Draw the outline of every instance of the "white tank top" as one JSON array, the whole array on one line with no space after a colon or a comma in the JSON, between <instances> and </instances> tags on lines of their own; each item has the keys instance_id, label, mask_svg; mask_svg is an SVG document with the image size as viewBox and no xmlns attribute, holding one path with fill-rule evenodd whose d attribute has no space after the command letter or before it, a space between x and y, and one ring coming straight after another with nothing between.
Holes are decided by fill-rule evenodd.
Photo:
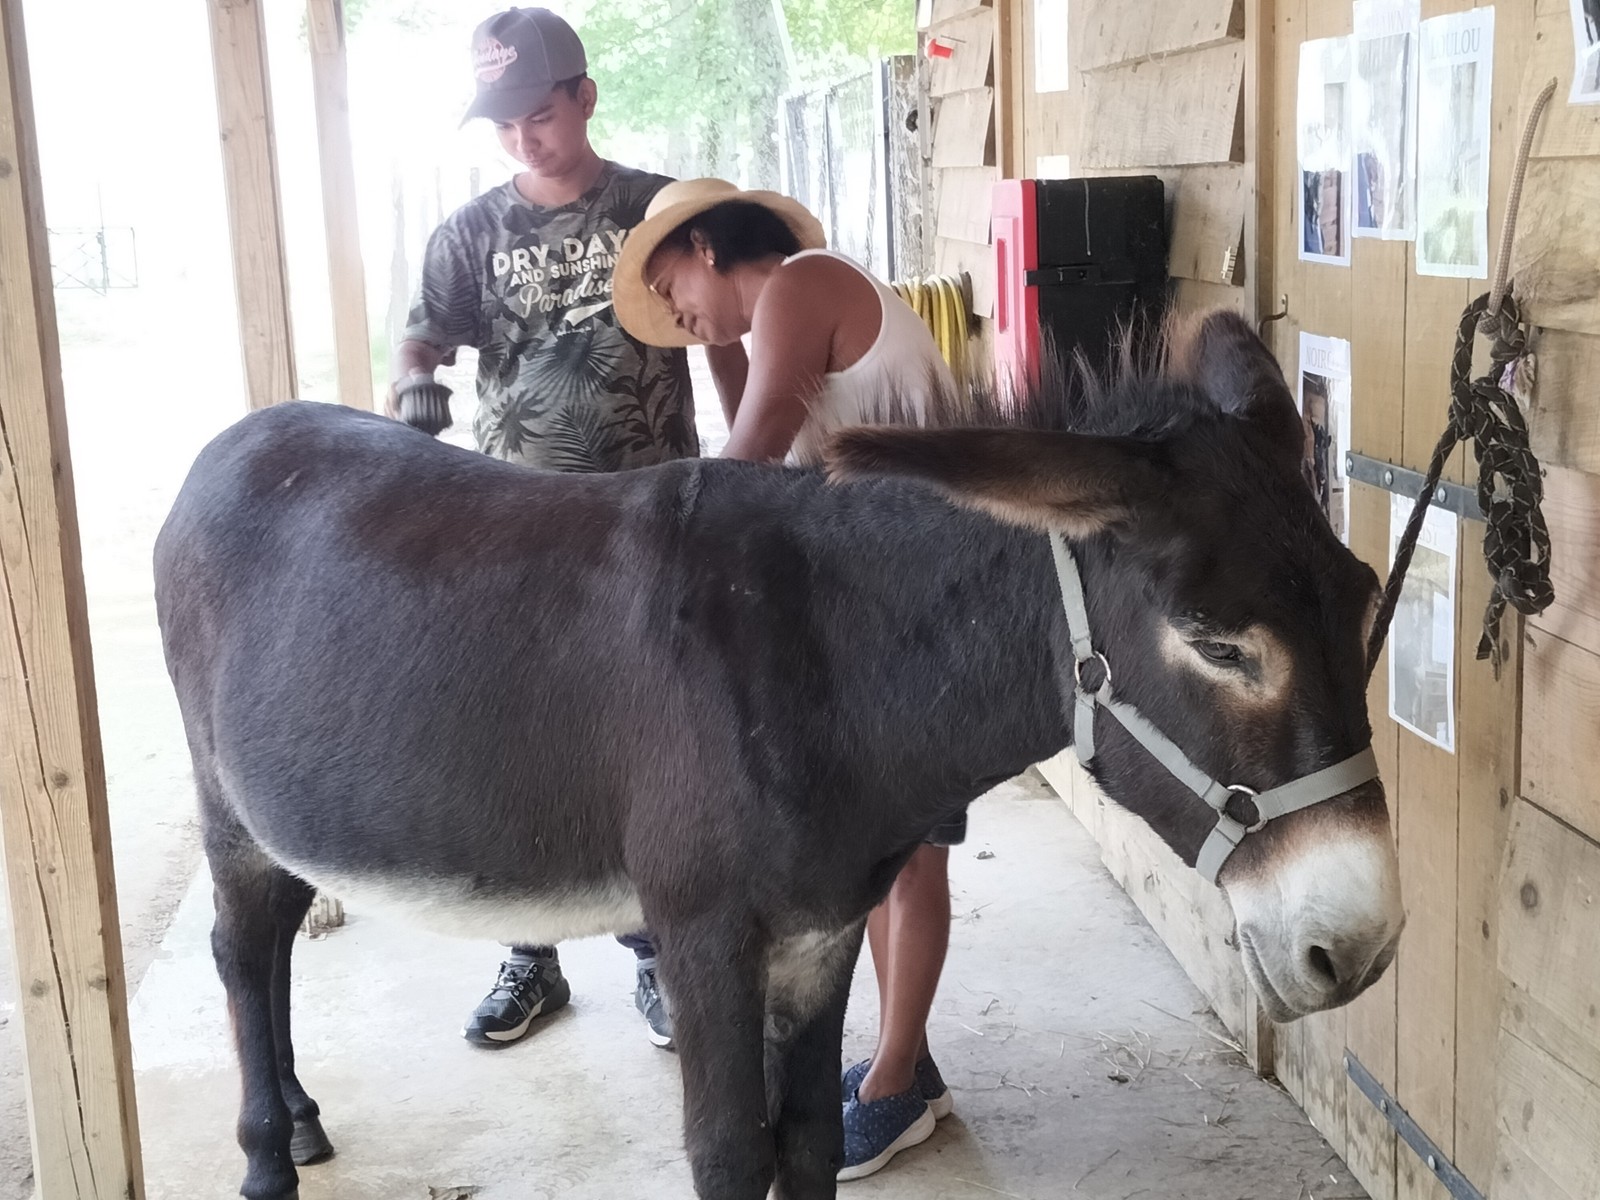
<instances>
[{"instance_id":1,"label":"white tank top","mask_svg":"<svg viewBox=\"0 0 1600 1200\"><path fill-rule=\"evenodd\" d=\"M954 395L954 379L926 324L904 301L874 275L848 257L829 250L806 250L785 261L822 255L847 264L872 283L880 299L881 321L878 337L858 361L842 371L825 373L818 393L809 404L809 414L793 444L788 461L799 465L819 465L829 435L842 428L865 424L924 424L937 394Z\"/></svg>"}]
</instances>

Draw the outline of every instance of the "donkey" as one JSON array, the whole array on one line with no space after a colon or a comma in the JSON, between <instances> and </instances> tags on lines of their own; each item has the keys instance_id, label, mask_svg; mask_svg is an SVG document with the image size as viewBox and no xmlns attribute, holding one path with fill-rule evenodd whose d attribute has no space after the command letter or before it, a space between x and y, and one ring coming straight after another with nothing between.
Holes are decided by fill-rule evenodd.
<instances>
[{"instance_id":1,"label":"donkey","mask_svg":"<svg viewBox=\"0 0 1600 1200\"><path fill-rule=\"evenodd\" d=\"M291 403L249 415L202 451L157 541L154 574L165 653L187 730L215 893L214 958L227 994L244 1088L238 1129L248 1200L295 1198L298 1165L332 1153L316 1105L297 1078L290 1026L290 948L315 888L474 938L544 942L650 927L675 1009L689 1163L702 1200L832 1198L843 1145L838 1090L843 1016L864 920L926 832L998 782L1091 735L1095 777L1193 865L1223 825L1216 808L1119 723L1126 707L1169 737L1190 770L1220 780L1235 835L1216 874L1234 909L1245 966L1270 1015L1283 1020L1346 1002L1376 979L1392 958L1403 920L1383 789L1370 770L1279 816L1264 810L1277 786L1357 757L1370 744L1363 651L1378 595L1376 577L1335 538L1302 477L1300 422L1277 365L1244 322L1216 314L1173 336L1162 364L1099 387L1043 386L980 428L850 430L834 444L832 474L696 459L616 476L546 476L446 446L400 423L334 406ZM1093 655L1083 655L1042 530L1054 531L1078 572ZM1086 658L1116 671L1116 686L1081 679Z\"/></svg>"}]
</instances>

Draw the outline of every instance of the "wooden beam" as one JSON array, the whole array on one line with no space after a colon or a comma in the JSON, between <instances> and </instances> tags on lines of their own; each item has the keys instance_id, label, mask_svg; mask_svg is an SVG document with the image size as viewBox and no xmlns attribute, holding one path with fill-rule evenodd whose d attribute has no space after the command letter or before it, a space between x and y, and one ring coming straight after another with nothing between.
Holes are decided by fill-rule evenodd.
<instances>
[{"instance_id":1,"label":"wooden beam","mask_svg":"<svg viewBox=\"0 0 1600 1200\"><path fill-rule=\"evenodd\" d=\"M1600 797L1594 789L1594 733L1600 726L1600 656L1540 629L1529 629L1524 639L1526 686L1522 731L1522 793L1526 798L1590 838L1600 840ZM1599 930L1595 939L1600 950Z\"/></svg>"},{"instance_id":2,"label":"wooden beam","mask_svg":"<svg viewBox=\"0 0 1600 1200\"><path fill-rule=\"evenodd\" d=\"M248 404L253 410L294 398L298 390L294 356L275 139L261 0L209 0L214 70L238 314Z\"/></svg>"},{"instance_id":3,"label":"wooden beam","mask_svg":"<svg viewBox=\"0 0 1600 1200\"><path fill-rule=\"evenodd\" d=\"M308 0L308 19L333 320L339 401L359 409L372 409L374 400L365 275L361 251L349 113L345 31L342 0Z\"/></svg>"},{"instance_id":4,"label":"wooden beam","mask_svg":"<svg viewBox=\"0 0 1600 1200\"><path fill-rule=\"evenodd\" d=\"M930 60L930 93L937 97L990 85L993 78L994 61L993 48L996 31L996 21L993 12L983 10L935 24L929 31L930 38L938 38L948 45L951 52L949 58L934 58Z\"/></svg>"},{"instance_id":5,"label":"wooden beam","mask_svg":"<svg viewBox=\"0 0 1600 1200\"><path fill-rule=\"evenodd\" d=\"M1600 892L1600 847L1529 802L1517 801L1514 807L1501 878L1501 929L1499 965L1512 985L1502 1020L1498 1085L1499 1129L1562 1193L1581 1198L1600 1194L1600 1077L1600 1015L1595 1002L1600 992L1600 957L1595 954L1595 901Z\"/></svg>"},{"instance_id":6,"label":"wooden beam","mask_svg":"<svg viewBox=\"0 0 1600 1200\"><path fill-rule=\"evenodd\" d=\"M1158 5L1101 3L1081 25L1081 37L1074 51L1074 70L1088 72L1192 49L1202 49L1245 37L1245 0L1164 0Z\"/></svg>"},{"instance_id":7,"label":"wooden beam","mask_svg":"<svg viewBox=\"0 0 1600 1200\"><path fill-rule=\"evenodd\" d=\"M1540 330L1536 344L1537 366L1532 409L1528 414L1531 447L1543 466L1568 467L1592 474L1600 474L1600 407L1593 402L1594 380L1600 376L1600 337L1551 329Z\"/></svg>"},{"instance_id":8,"label":"wooden beam","mask_svg":"<svg viewBox=\"0 0 1600 1200\"><path fill-rule=\"evenodd\" d=\"M1528 168L1517 229L1512 274L1525 317L1531 324L1600 336L1600 305L1595 304L1594 280L1600 276L1600 158L1533 159Z\"/></svg>"},{"instance_id":9,"label":"wooden beam","mask_svg":"<svg viewBox=\"0 0 1600 1200\"><path fill-rule=\"evenodd\" d=\"M993 46L994 61L993 72L991 136L989 150L992 157L986 157L982 162L998 164L1002 177L1014 177L1018 131L1014 117L1013 96L1017 87L1015 45L1015 29L1020 24L1017 13L1023 0L997 0L994 11L996 28Z\"/></svg>"},{"instance_id":10,"label":"wooden beam","mask_svg":"<svg viewBox=\"0 0 1600 1200\"><path fill-rule=\"evenodd\" d=\"M1556 600L1542 613L1528 619L1531 629L1554 635L1600 656L1600 475L1553 466L1545 470L1545 494L1543 508L1551 539L1551 578Z\"/></svg>"},{"instance_id":11,"label":"wooden beam","mask_svg":"<svg viewBox=\"0 0 1600 1200\"><path fill-rule=\"evenodd\" d=\"M1245 51L1243 42L1228 42L1218 46L1085 75L1082 166L1088 168L1154 167L1244 161L1243 130L1241 124Z\"/></svg>"},{"instance_id":12,"label":"wooden beam","mask_svg":"<svg viewBox=\"0 0 1600 1200\"><path fill-rule=\"evenodd\" d=\"M996 104L997 93L995 89L982 88L947 96L937 101L934 121L932 166L937 169L952 167L981 167L996 163L997 131L1005 125L1005 104Z\"/></svg>"},{"instance_id":13,"label":"wooden beam","mask_svg":"<svg viewBox=\"0 0 1600 1200\"><path fill-rule=\"evenodd\" d=\"M1240 278L1239 261L1248 210L1254 201L1254 191L1244 164L1228 164L1180 168L1164 168L1151 171L1162 178L1169 207L1169 273L1172 277L1216 284L1238 285Z\"/></svg>"},{"instance_id":14,"label":"wooden beam","mask_svg":"<svg viewBox=\"0 0 1600 1200\"><path fill-rule=\"evenodd\" d=\"M6 606L0 666L0 821L13 924L36 1187L48 1200L137 1200L144 1195L122 953L79 540L21 0L0 0L0 579Z\"/></svg>"},{"instance_id":15,"label":"wooden beam","mask_svg":"<svg viewBox=\"0 0 1600 1200\"><path fill-rule=\"evenodd\" d=\"M1246 291L1246 316L1254 323L1263 315L1278 311L1271 295L1271 272L1267 269L1274 237L1275 116L1272 109L1275 85L1274 0L1245 0L1244 11L1246 54L1243 83L1244 143L1245 172L1250 195L1244 217L1242 269Z\"/></svg>"},{"instance_id":16,"label":"wooden beam","mask_svg":"<svg viewBox=\"0 0 1600 1200\"><path fill-rule=\"evenodd\" d=\"M982 245L989 244L991 232L992 192L998 174L993 167L944 168L939 174L937 214L934 231L940 237Z\"/></svg>"}]
</instances>

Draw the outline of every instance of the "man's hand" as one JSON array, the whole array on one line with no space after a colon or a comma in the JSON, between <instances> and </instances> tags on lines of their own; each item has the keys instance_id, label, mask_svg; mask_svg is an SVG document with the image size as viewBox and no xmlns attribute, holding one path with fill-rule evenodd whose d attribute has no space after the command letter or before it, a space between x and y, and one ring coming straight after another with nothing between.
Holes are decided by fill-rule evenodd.
<instances>
[{"instance_id":1,"label":"man's hand","mask_svg":"<svg viewBox=\"0 0 1600 1200\"><path fill-rule=\"evenodd\" d=\"M431 372L419 372L405 377L392 385L386 405L387 414L434 436L451 426L452 422L449 404L451 389L435 381Z\"/></svg>"}]
</instances>

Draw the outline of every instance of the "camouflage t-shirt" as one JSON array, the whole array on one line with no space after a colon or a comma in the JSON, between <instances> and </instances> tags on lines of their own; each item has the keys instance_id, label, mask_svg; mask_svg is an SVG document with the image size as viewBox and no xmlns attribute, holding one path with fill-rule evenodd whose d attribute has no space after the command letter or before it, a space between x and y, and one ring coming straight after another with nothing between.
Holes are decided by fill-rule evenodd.
<instances>
[{"instance_id":1,"label":"camouflage t-shirt","mask_svg":"<svg viewBox=\"0 0 1600 1200\"><path fill-rule=\"evenodd\" d=\"M698 451L691 383L685 351L646 347L620 328L611 302L613 270L627 232L642 220L648 202L670 180L608 162L593 187L578 202L558 207L534 206L523 199L512 181L473 200L449 216L430 237L405 337L448 350L464 345L478 349L476 439L480 449L491 456L542 469L577 472L617 471L693 455Z\"/></svg>"}]
</instances>

